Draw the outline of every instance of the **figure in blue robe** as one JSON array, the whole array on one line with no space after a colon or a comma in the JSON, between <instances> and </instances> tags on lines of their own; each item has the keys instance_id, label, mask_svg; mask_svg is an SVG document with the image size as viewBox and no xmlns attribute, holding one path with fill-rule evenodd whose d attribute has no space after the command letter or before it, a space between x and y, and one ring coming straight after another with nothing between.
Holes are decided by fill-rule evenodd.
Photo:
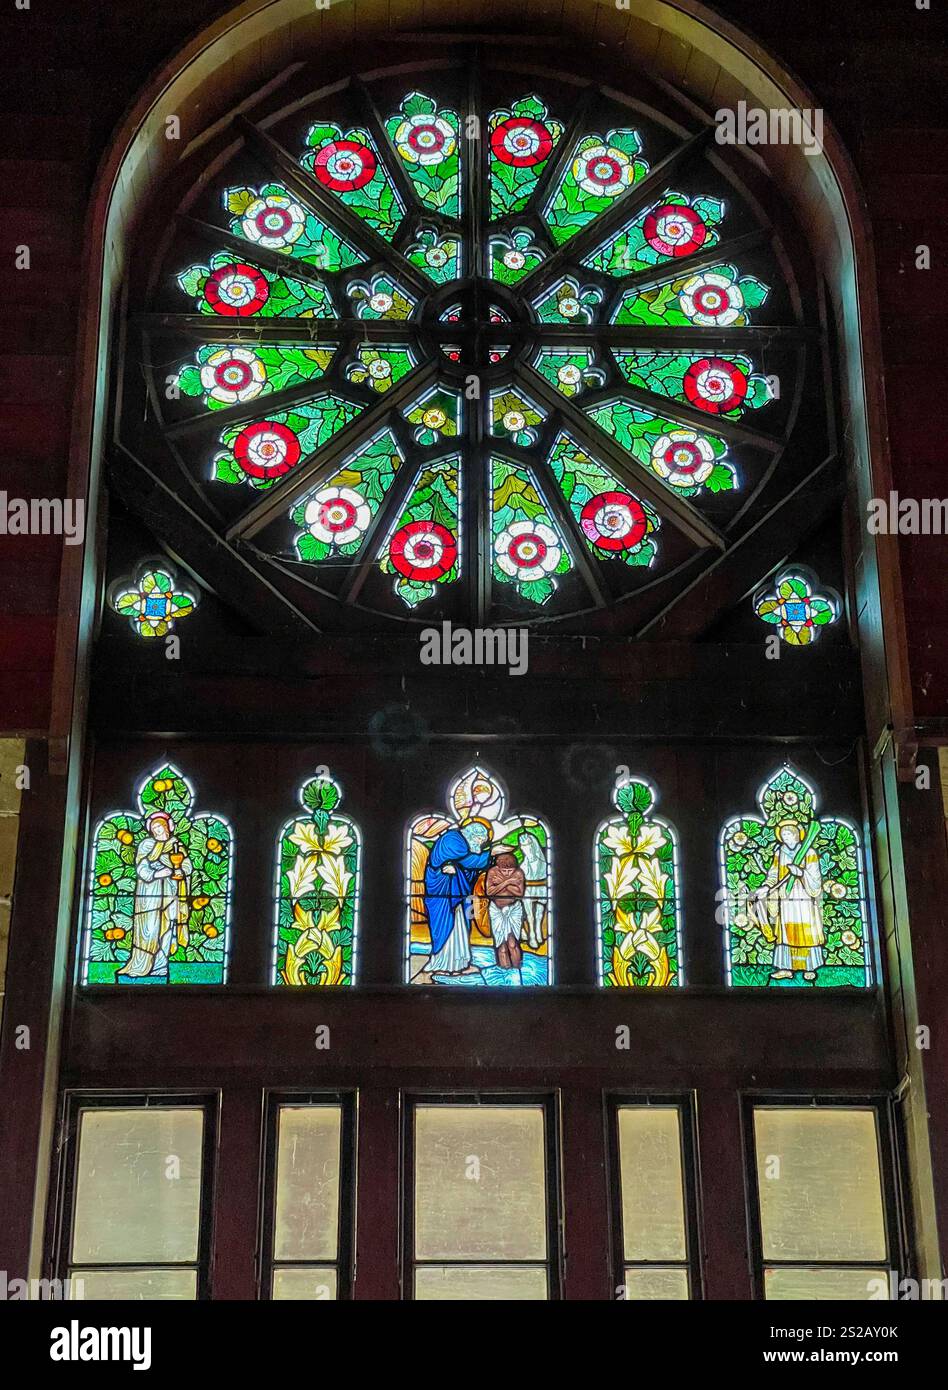
<instances>
[{"instance_id":1,"label":"figure in blue robe","mask_svg":"<svg viewBox=\"0 0 948 1390\"><path fill-rule=\"evenodd\" d=\"M431 939L431 957L426 968L429 973L459 974L471 967L470 924L472 891L477 878L490 865L489 829L476 821L460 829L452 827L444 831L433 844L425 870L425 905Z\"/></svg>"}]
</instances>

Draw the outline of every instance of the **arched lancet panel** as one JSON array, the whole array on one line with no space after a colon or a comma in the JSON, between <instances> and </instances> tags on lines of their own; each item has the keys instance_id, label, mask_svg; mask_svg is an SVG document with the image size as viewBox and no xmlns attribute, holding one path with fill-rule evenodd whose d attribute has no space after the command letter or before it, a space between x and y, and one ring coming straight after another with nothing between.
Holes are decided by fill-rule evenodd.
<instances>
[{"instance_id":1,"label":"arched lancet panel","mask_svg":"<svg viewBox=\"0 0 948 1390\"><path fill-rule=\"evenodd\" d=\"M140 785L137 810L111 812L98 823L93 838L82 947L81 983L92 985L223 984L226 978L229 949L230 895L234 832L226 820L212 813L195 814L195 789L175 767L166 764Z\"/></svg>"},{"instance_id":2,"label":"arched lancet panel","mask_svg":"<svg viewBox=\"0 0 948 1390\"><path fill-rule=\"evenodd\" d=\"M343 795L339 786L325 771L304 783L298 796L304 812L288 820L278 836L276 870L276 915L274 945L273 984L289 986L347 986L356 983L359 902L361 889L362 841L357 824L338 810Z\"/></svg>"},{"instance_id":3,"label":"arched lancet panel","mask_svg":"<svg viewBox=\"0 0 948 1390\"><path fill-rule=\"evenodd\" d=\"M813 985L867 987L872 983L868 906L858 830L849 821L836 817L816 817L816 790L789 767L782 768L757 793L761 816L745 815L727 822L720 839L721 880L726 921L725 944L728 984L736 987Z\"/></svg>"},{"instance_id":4,"label":"arched lancet panel","mask_svg":"<svg viewBox=\"0 0 948 1390\"><path fill-rule=\"evenodd\" d=\"M674 987L684 984L680 903L679 852L676 831L667 821L651 814L658 797L655 787L641 779L629 778L612 793L619 815L605 821L597 831L594 850L594 890L596 897L599 984L608 987Z\"/></svg>"}]
</instances>

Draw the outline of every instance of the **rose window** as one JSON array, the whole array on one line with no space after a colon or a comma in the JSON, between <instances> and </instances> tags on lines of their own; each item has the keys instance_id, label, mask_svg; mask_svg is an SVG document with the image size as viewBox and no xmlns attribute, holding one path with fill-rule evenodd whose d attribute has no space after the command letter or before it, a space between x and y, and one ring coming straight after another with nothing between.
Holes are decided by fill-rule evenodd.
<instances>
[{"instance_id":1,"label":"rose window","mask_svg":"<svg viewBox=\"0 0 948 1390\"><path fill-rule=\"evenodd\" d=\"M593 87L488 66L472 84L461 69L441 63L410 86L395 74L357 80L252 120L237 116L218 160L188 189L149 275L133 288L132 334L144 368L125 391L119 429L123 499L155 530L177 521L176 547L191 569L227 597L262 595L269 624L401 621L538 622L597 630L642 630L733 550L826 456L819 404L824 397L816 292L786 247L793 241L742 182L742 155L715 145L713 127L685 127Z\"/></svg>"}]
</instances>

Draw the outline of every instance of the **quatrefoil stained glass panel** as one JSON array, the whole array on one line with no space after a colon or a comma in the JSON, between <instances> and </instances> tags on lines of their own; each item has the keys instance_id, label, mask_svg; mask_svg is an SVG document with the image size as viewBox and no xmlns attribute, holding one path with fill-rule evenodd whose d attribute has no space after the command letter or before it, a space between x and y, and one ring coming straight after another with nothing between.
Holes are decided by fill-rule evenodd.
<instances>
[{"instance_id":1,"label":"quatrefoil stained glass panel","mask_svg":"<svg viewBox=\"0 0 948 1390\"><path fill-rule=\"evenodd\" d=\"M255 124L237 123L238 153L195 187L168 238L143 324L152 403L171 459L209 533L305 608L307 592L397 618L465 617L497 621L545 620L606 608L716 558L733 542L757 492L774 476L797 408L802 355L799 301L769 227L719 164L710 131L679 131L588 85L576 90L510 71L488 73L473 98L460 74L440 69L416 78L359 81Z\"/></svg>"}]
</instances>

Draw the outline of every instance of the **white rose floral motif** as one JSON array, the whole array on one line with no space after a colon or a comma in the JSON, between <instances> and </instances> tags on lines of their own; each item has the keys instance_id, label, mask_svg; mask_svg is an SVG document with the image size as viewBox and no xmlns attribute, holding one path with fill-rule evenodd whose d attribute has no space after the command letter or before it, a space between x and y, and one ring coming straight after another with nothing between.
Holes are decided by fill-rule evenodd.
<instances>
[{"instance_id":1,"label":"white rose floral motif","mask_svg":"<svg viewBox=\"0 0 948 1390\"><path fill-rule=\"evenodd\" d=\"M597 197L615 198L634 182L634 166L629 156L616 148L599 143L586 151L573 162L573 174L582 191Z\"/></svg>"},{"instance_id":2,"label":"white rose floral motif","mask_svg":"<svg viewBox=\"0 0 948 1390\"><path fill-rule=\"evenodd\" d=\"M717 272L710 271L693 276L687 280L679 295L679 304L682 311L695 325L705 327L725 327L735 324L744 312L744 300L740 288L727 276Z\"/></svg>"},{"instance_id":3,"label":"white rose floral motif","mask_svg":"<svg viewBox=\"0 0 948 1390\"><path fill-rule=\"evenodd\" d=\"M289 197L277 194L272 194L264 198L258 198L248 206L241 221L241 228L247 239L267 249L281 250L295 243L303 233L305 222L305 214L303 208Z\"/></svg>"},{"instance_id":4,"label":"white rose floral motif","mask_svg":"<svg viewBox=\"0 0 948 1390\"><path fill-rule=\"evenodd\" d=\"M529 521L518 521L513 523L498 536L494 546L499 567L506 574L516 579L529 581L554 572L561 559L562 551L558 536L549 526Z\"/></svg>"},{"instance_id":5,"label":"white rose floral motif","mask_svg":"<svg viewBox=\"0 0 948 1390\"><path fill-rule=\"evenodd\" d=\"M360 538L368 528L371 518L371 509L361 494L351 488L328 487L320 490L308 501L304 514L304 519L310 533L315 539L327 544L339 546L348 544Z\"/></svg>"},{"instance_id":6,"label":"white rose floral motif","mask_svg":"<svg viewBox=\"0 0 948 1390\"><path fill-rule=\"evenodd\" d=\"M224 404L242 403L255 399L262 391L266 381L266 369L255 353L247 347L220 348L211 354L201 368L201 383L209 397Z\"/></svg>"}]
</instances>

